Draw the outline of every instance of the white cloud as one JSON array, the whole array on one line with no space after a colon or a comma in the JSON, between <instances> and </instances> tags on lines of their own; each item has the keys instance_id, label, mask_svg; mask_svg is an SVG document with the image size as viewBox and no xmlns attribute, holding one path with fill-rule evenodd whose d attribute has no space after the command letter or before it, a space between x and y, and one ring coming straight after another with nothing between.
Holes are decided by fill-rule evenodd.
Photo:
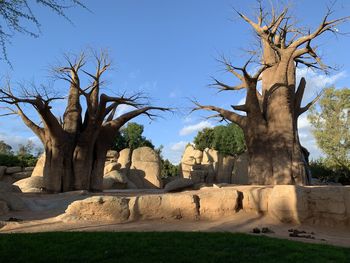
<instances>
[{"instance_id":1,"label":"white cloud","mask_svg":"<svg viewBox=\"0 0 350 263\"><path fill-rule=\"evenodd\" d=\"M189 142L184 141L180 141L180 142L175 143L170 146L170 149L174 151L184 151L185 148L188 143Z\"/></svg>"},{"instance_id":2,"label":"white cloud","mask_svg":"<svg viewBox=\"0 0 350 263\"><path fill-rule=\"evenodd\" d=\"M304 114L299 117L298 122L299 138L302 145L303 146L309 150L310 154L310 159L316 159L322 156L322 152L318 147L315 139L312 133L312 127L310 123L307 118L307 114Z\"/></svg>"},{"instance_id":3,"label":"white cloud","mask_svg":"<svg viewBox=\"0 0 350 263\"><path fill-rule=\"evenodd\" d=\"M10 134L9 134L5 132L0 132L0 139L12 147L12 150L16 152L18 149L18 147L20 144L25 145L27 144L29 140L33 142L34 146L34 148L43 148L43 146L41 142L38 137L34 136L27 137L18 135Z\"/></svg>"},{"instance_id":4,"label":"white cloud","mask_svg":"<svg viewBox=\"0 0 350 263\"><path fill-rule=\"evenodd\" d=\"M306 81L306 86L303 101L304 104L306 104L316 96L321 90L325 88L333 85L340 79L346 76L346 72L344 71L338 73L333 75L319 74L312 70L307 68L303 68L301 69L297 69L296 74L297 81L297 85L298 85L301 78L302 77L304 77Z\"/></svg>"},{"instance_id":5,"label":"white cloud","mask_svg":"<svg viewBox=\"0 0 350 263\"><path fill-rule=\"evenodd\" d=\"M185 136L201 130L208 127L213 127L213 124L208 121L202 121L196 124L186 126L181 129L179 133L180 135L181 136Z\"/></svg>"},{"instance_id":6,"label":"white cloud","mask_svg":"<svg viewBox=\"0 0 350 263\"><path fill-rule=\"evenodd\" d=\"M186 146L189 143L186 141L181 141L174 143L170 143L170 144L165 146L163 150L163 155L171 162L175 164L176 164L180 163L181 159L182 156Z\"/></svg>"},{"instance_id":7,"label":"white cloud","mask_svg":"<svg viewBox=\"0 0 350 263\"><path fill-rule=\"evenodd\" d=\"M170 91L169 98L176 98L177 96L176 92L175 91L172 91L171 93Z\"/></svg>"},{"instance_id":8,"label":"white cloud","mask_svg":"<svg viewBox=\"0 0 350 263\"><path fill-rule=\"evenodd\" d=\"M135 109L135 107L129 105L123 104L122 104L118 106L116 113L116 117L118 117L125 113Z\"/></svg>"}]
</instances>

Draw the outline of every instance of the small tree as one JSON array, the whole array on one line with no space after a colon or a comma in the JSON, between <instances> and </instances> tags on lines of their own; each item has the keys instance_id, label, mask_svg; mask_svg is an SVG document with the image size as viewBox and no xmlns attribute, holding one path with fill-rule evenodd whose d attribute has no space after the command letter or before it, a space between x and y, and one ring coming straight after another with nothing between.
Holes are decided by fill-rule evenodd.
<instances>
[{"instance_id":1,"label":"small tree","mask_svg":"<svg viewBox=\"0 0 350 263\"><path fill-rule=\"evenodd\" d=\"M4 142L3 140L0 140L0 154L7 155L11 155L13 154L12 149L12 147Z\"/></svg>"},{"instance_id":2,"label":"small tree","mask_svg":"<svg viewBox=\"0 0 350 263\"><path fill-rule=\"evenodd\" d=\"M239 154L243 152L246 148L244 140L244 136L241 128L235 124L232 123L225 126L223 125L217 126L213 128L206 128L199 132L194 139L194 143L196 148L203 151L206 148L212 148L225 155L230 155L234 156Z\"/></svg>"},{"instance_id":3,"label":"small tree","mask_svg":"<svg viewBox=\"0 0 350 263\"><path fill-rule=\"evenodd\" d=\"M313 134L319 147L326 155L326 162L329 167L341 171L350 170L350 90L346 88L342 89L336 89L332 87L324 90L324 93L318 104L319 107L313 107L309 113L308 118L313 127Z\"/></svg>"}]
</instances>

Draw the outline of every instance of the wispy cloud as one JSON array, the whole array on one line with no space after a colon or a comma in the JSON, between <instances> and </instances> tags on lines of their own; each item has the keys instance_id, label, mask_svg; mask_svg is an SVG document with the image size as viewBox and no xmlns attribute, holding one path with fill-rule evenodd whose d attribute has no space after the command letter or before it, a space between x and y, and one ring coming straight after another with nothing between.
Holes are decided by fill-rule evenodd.
<instances>
[{"instance_id":1,"label":"wispy cloud","mask_svg":"<svg viewBox=\"0 0 350 263\"><path fill-rule=\"evenodd\" d=\"M182 136L185 136L201 130L208 127L213 127L213 124L211 122L207 121L202 121L196 124L186 126L181 129L179 133L181 137Z\"/></svg>"},{"instance_id":2,"label":"wispy cloud","mask_svg":"<svg viewBox=\"0 0 350 263\"><path fill-rule=\"evenodd\" d=\"M181 159L182 156L186 146L189 143L186 141L180 141L178 142L169 144L164 147L163 152L164 156L171 162L175 164L176 164L180 163Z\"/></svg>"}]
</instances>

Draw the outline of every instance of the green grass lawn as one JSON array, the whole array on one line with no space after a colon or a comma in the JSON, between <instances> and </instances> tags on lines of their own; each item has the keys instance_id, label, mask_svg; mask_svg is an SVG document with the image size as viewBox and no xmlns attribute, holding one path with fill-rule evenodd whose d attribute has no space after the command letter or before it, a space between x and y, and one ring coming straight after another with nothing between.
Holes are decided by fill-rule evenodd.
<instances>
[{"instance_id":1,"label":"green grass lawn","mask_svg":"<svg viewBox=\"0 0 350 263\"><path fill-rule=\"evenodd\" d=\"M13 262L96 262L213 262L316 262L350 262L350 249L325 245L309 244L260 236L253 236L245 234L220 233L176 232L145 232L141 233L131 232L57 232L53 233L19 234L0 234L0 262L4 263Z\"/></svg>"}]
</instances>

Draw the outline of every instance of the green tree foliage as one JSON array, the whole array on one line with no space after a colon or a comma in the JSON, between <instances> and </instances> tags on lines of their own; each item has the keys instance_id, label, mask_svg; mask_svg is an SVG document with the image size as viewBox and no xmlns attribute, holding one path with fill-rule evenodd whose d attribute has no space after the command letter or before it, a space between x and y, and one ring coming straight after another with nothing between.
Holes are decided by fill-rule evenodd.
<instances>
[{"instance_id":1,"label":"green tree foliage","mask_svg":"<svg viewBox=\"0 0 350 263\"><path fill-rule=\"evenodd\" d=\"M334 168L350 168L350 90L345 88L343 89L336 89L332 87L326 89L318 104L318 107L313 107L309 113L308 118L313 127L313 134L320 149L325 153L330 166Z\"/></svg>"},{"instance_id":2,"label":"green tree foliage","mask_svg":"<svg viewBox=\"0 0 350 263\"><path fill-rule=\"evenodd\" d=\"M179 165L175 165L173 164L167 159L163 160L165 159L161 158L161 176L162 178L166 178L175 176L179 175Z\"/></svg>"},{"instance_id":3,"label":"green tree foliage","mask_svg":"<svg viewBox=\"0 0 350 263\"><path fill-rule=\"evenodd\" d=\"M237 155L245 151L246 148L243 133L241 129L238 125L232 123L230 124L217 126L213 128L206 128L199 132L198 133L194 140L195 147L200 150L204 150L206 148L211 148L216 150L225 155Z\"/></svg>"},{"instance_id":4,"label":"green tree foliage","mask_svg":"<svg viewBox=\"0 0 350 263\"><path fill-rule=\"evenodd\" d=\"M4 142L3 140L0 140L0 154L7 155L11 155L13 154L12 149L12 147Z\"/></svg>"},{"instance_id":5,"label":"green tree foliage","mask_svg":"<svg viewBox=\"0 0 350 263\"><path fill-rule=\"evenodd\" d=\"M6 50L6 45L8 44L15 33L25 34L35 38L39 37L41 24L32 10L34 4L44 7L71 22L65 11L69 8L77 6L87 9L85 5L80 0L38 0L34 1L22 0L0 0L0 49L2 49L0 59L3 59L9 63Z\"/></svg>"},{"instance_id":6,"label":"green tree foliage","mask_svg":"<svg viewBox=\"0 0 350 263\"><path fill-rule=\"evenodd\" d=\"M313 127L313 134L319 147L325 154L326 158L319 161L314 166L318 168L313 175L318 176L317 172L322 168L327 172L332 171L331 175L335 181L345 181L350 182L350 90L345 88L343 89L336 89L332 87L326 89L318 104L312 108L308 116L308 118Z\"/></svg>"},{"instance_id":7,"label":"green tree foliage","mask_svg":"<svg viewBox=\"0 0 350 263\"><path fill-rule=\"evenodd\" d=\"M142 136L144 129L143 125L137 124L138 123L129 122L126 127L122 128L120 132L116 138L115 141L114 149L118 151L119 151L126 148L135 149L139 147L146 146L150 147L150 148L154 149L154 146L151 141L146 138Z\"/></svg>"}]
</instances>

